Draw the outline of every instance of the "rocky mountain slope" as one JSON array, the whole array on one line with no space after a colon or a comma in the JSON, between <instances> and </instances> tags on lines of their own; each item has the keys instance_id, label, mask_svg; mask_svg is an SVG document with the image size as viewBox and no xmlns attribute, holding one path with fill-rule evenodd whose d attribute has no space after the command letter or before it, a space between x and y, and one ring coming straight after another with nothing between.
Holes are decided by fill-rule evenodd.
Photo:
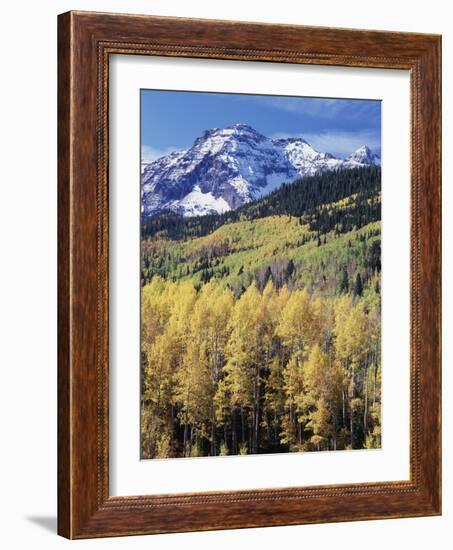
<instances>
[{"instance_id":1,"label":"rocky mountain slope","mask_svg":"<svg viewBox=\"0 0 453 550\"><path fill-rule=\"evenodd\" d=\"M266 195L279 187L282 183L332 170L380 164L380 158L365 145L344 159L337 158L327 152L318 152L303 138L270 139L246 124L236 124L225 128L213 128L204 132L189 149L175 152L151 162L142 164L142 214L144 218L163 211L171 211L185 216L197 216L212 213L221 213L233 210L251 201Z\"/></svg>"}]
</instances>

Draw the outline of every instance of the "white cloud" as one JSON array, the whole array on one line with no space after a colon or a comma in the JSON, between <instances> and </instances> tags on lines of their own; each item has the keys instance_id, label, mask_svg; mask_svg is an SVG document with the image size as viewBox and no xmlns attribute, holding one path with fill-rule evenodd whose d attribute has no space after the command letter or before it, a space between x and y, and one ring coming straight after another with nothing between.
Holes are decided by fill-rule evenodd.
<instances>
[{"instance_id":1,"label":"white cloud","mask_svg":"<svg viewBox=\"0 0 453 550\"><path fill-rule=\"evenodd\" d=\"M301 98L279 97L262 98L262 103L268 106L281 110L317 118L330 119L336 119L349 106L344 100L320 98Z\"/></svg>"},{"instance_id":2,"label":"white cloud","mask_svg":"<svg viewBox=\"0 0 453 550\"><path fill-rule=\"evenodd\" d=\"M176 147L169 147L164 149L160 149L156 148L146 145L142 145L141 150L141 160L144 161L150 162L167 155L179 149Z\"/></svg>"},{"instance_id":3,"label":"white cloud","mask_svg":"<svg viewBox=\"0 0 453 550\"><path fill-rule=\"evenodd\" d=\"M328 98L304 97L290 97L266 96L257 99L261 104L271 108L317 119L332 120L360 120L379 117L379 110L377 109L379 102L375 100L338 99Z\"/></svg>"},{"instance_id":4,"label":"white cloud","mask_svg":"<svg viewBox=\"0 0 453 550\"><path fill-rule=\"evenodd\" d=\"M380 147L380 141L379 137L375 132L367 131L353 131L349 132L343 131L333 130L316 133L291 134L287 133L278 133L272 136L274 139L281 138L294 138L301 137L304 139L317 150L321 152L329 152L339 157L346 157L363 145L367 145L374 151L379 151Z\"/></svg>"}]
</instances>

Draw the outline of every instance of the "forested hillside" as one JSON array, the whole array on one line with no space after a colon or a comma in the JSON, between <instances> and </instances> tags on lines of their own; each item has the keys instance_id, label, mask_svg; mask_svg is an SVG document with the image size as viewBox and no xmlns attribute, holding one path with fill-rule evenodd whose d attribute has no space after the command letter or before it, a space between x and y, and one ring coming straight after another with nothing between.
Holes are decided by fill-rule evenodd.
<instances>
[{"instance_id":1,"label":"forested hillside","mask_svg":"<svg viewBox=\"0 0 453 550\"><path fill-rule=\"evenodd\" d=\"M380 383L380 167L370 167L326 173L287 184L262 199L225 214L186 218L164 212L143 222L142 229L142 458L150 458L370 448L380 447Z\"/></svg>"},{"instance_id":2,"label":"forested hillside","mask_svg":"<svg viewBox=\"0 0 453 550\"><path fill-rule=\"evenodd\" d=\"M248 203L242 207L222 214L210 214L202 216L184 217L171 212L166 212L144 219L142 225L142 238L149 238L158 235L177 240L205 236L224 224L245 220L252 220L273 215L288 215L302 218L301 223L308 214L313 218L324 205L337 202L347 197L351 197L350 214L354 213L359 222L356 226L361 227L366 220L371 221L380 219L380 203L379 199L381 170L377 165L360 168L328 171L318 175L304 178L282 186L262 199ZM343 225L338 223L338 231L344 231ZM360 224L360 217L364 220ZM373 208L377 204L379 208Z\"/></svg>"}]
</instances>

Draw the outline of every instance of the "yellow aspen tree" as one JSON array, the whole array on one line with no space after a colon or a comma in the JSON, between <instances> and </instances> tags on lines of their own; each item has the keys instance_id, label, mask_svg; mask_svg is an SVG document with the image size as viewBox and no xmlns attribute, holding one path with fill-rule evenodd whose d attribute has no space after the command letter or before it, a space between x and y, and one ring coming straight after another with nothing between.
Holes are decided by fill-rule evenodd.
<instances>
[{"instance_id":1,"label":"yellow aspen tree","mask_svg":"<svg viewBox=\"0 0 453 550\"><path fill-rule=\"evenodd\" d=\"M291 293L282 311L278 328L277 333L280 337L284 345L288 348L291 353L300 352L307 352L315 339L316 332L316 328L313 323L314 319L313 309L306 289L301 290L296 290Z\"/></svg>"},{"instance_id":2,"label":"yellow aspen tree","mask_svg":"<svg viewBox=\"0 0 453 550\"><path fill-rule=\"evenodd\" d=\"M363 365L366 358L368 347L368 321L363 300L361 300L354 305L350 297L344 296L338 301L335 316L336 356L345 373L345 381L343 391L343 418L345 422L345 401L349 401L349 425L350 447L355 449L355 431L356 417L362 408L363 394L360 394L360 387L363 382Z\"/></svg>"},{"instance_id":3,"label":"yellow aspen tree","mask_svg":"<svg viewBox=\"0 0 453 550\"><path fill-rule=\"evenodd\" d=\"M250 452L255 453L258 447L258 440L260 405L260 371L262 351L262 314L261 303L262 297L253 283L236 302L233 310L230 325L230 335L227 347L228 351L228 360L224 368L225 376L225 386L232 400L233 410L238 409L241 416L242 432L245 433L244 419L244 412L248 413L248 429L249 433L248 446Z\"/></svg>"},{"instance_id":4,"label":"yellow aspen tree","mask_svg":"<svg viewBox=\"0 0 453 550\"><path fill-rule=\"evenodd\" d=\"M301 450L302 440L302 428L301 423L307 419L304 415L305 410L303 401L304 389L302 363L302 351L297 351L291 355L288 362L283 369L283 385L285 396L285 414L282 420L281 443L288 445L290 450Z\"/></svg>"}]
</instances>

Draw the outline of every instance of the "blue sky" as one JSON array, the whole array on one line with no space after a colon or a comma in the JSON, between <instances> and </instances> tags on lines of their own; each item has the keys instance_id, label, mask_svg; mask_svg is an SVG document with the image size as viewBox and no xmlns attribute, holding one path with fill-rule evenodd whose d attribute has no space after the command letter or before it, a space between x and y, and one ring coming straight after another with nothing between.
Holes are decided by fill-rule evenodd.
<instances>
[{"instance_id":1,"label":"blue sky","mask_svg":"<svg viewBox=\"0 0 453 550\"><path fill-rule=\"evenodd\" d=\"M302 137L318 150L331 153L339 157L347 156L362 145L366 144L377 153L381 155L381 102L377 100L360 100L233 94L148 90L141 90L141 129L142 159L152 160L175 150L187 148L207 129L215 127L225 127L237 123L248 124L268 137Z\"/></svg>"}]
</instances>

